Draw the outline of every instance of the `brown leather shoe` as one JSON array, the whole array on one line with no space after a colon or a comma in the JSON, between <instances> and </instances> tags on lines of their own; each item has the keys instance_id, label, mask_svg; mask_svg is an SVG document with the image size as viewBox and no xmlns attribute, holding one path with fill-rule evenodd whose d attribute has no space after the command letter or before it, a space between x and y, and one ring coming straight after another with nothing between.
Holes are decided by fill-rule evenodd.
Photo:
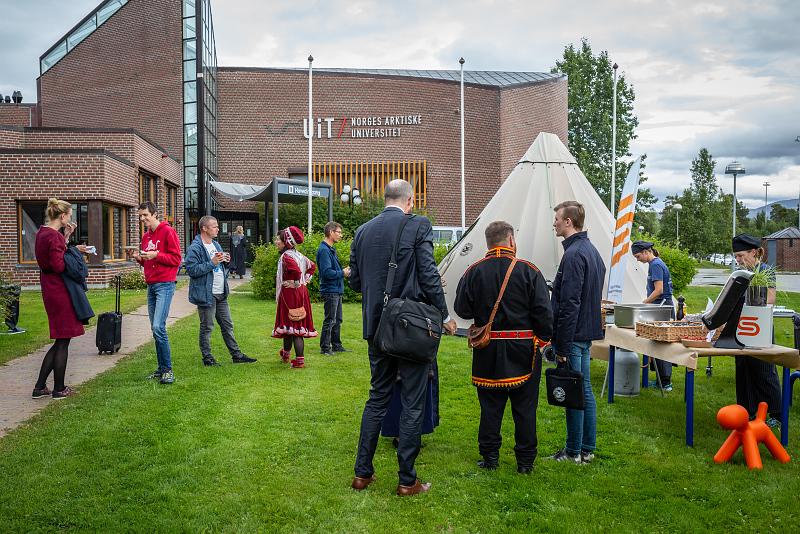
<instances>
[{"instance_id":1,"label":"brown leather shoe","mask_svg":"<svg viewBox=\"0 0 800 534\"><path fill-rule=\"evenodd\" d=\"M353 480L351 486L354 490L361 491L365 489L372 483L376 481L376 477L374 474L368 478L355 476Z\"/></svg>"},{"instance_id":2,"label":"brown leather shoe","mask_svg":"<svg viewBox=\"0 0 800 534\"><path fill-rule=\"evenodd\" d=\"M432 483L422 483L418 478L414 485L410 486L398 485L397 490L397 496L411 496L416 495L421 493L425 493L429 491Z\"/></svg>"}]
</instances>

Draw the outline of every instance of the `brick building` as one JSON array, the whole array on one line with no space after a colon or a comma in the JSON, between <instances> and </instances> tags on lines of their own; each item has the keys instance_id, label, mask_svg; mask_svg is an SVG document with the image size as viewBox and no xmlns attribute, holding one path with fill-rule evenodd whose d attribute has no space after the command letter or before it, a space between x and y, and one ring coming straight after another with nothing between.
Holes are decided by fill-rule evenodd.
<instances>
[{"instance_id":1,"label":"brick building","mask_svg":"<svg viewBox=\"0 0 800 534\"><path fill-rule=\"evenodd\" d=\"M48 198L55 197L73 203L73 220L78 226L71 239L75 242L93 244L97 249L97 255L88 256L90 285L105 285L113 275L135 267L126 258L124 247L139 242L140 227L136 217L136 209L140 201L153 200L162 206L166 219L180 229L177 204L181 182L181 163L167 155L164 150L134 130L112 129L38 128L0 126L0 189L4 194L0 196L0 272L10 274L14 280L27 286L38 284L38 269L34 254L35 232L44 222L44 214Z\"/></svg>"},{"instance_id":2,"label":"brick building","mask_svg":"<svg viewBox=\"0 0 800 534\"><path fill-rule=\"evenodd\" d=\"M105 0L40 56L37 105L0 106L0 123L13 127L0 134L3 150L39 150L28 140L42 138L33 125L54 136L48 150L83 149L107 152L127 161L131 180L113 201L129 207L128 201L151 194L137 177L140 171L155 176L158 183L174 183L171 170L157 169L96 139L100 132L137 139L180 166L174 218L184 245L193 237L199 217L209 210L220 218L223 242L235 225L247 220L247 232L254 237L261 229L252 204L232 202L210 190L212 181L267 185L276 177L307 179L308 129L314 137L313 180L332 183L337 197L345 183L360 189L362 196L380 195L387 180L400 176L414 182L418 205L425 206L441 225L460 225L460 93L458 72L369 69L314 69L314 124L307 126L307 70L299 69L218 67L210 0ZM552 132L567 142L567 79L561 75L532 72L465 71L465 157L468 225L475 218L540 131ZM109 168L123 162L98 152L91 157ZM63 184L35 180L40 192L62 190ZM66 133L90 135L80 142ZM132 231L126 238L132 245L138 236ZM20 199L12 200L12 212L18 211Z\"/></svg>"},{"instance_id":3,"label":"brick building","mask_svg":"<svg viewBox=\"0 0 800 534\"><path fill-rule=\"evenodd\" d=\"M789 227L762 238L763 247L766 252L766 256L765 261L781 271L800 272L800 230L796 227Z\"/></svg>"}]
</instances>

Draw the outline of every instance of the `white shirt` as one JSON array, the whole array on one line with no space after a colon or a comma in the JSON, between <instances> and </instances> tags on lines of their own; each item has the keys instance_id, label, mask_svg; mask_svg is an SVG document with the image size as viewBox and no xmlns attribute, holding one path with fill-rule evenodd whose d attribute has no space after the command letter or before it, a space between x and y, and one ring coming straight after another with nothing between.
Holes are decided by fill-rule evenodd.
<instances>
[{"instance_id":1,"label":"white shirt","mask_svg":"<svg viewBox=\"0 0 800 534\"><path fill-rule=\"evenodd\" d=\"M213 273L212 294L219 295L224 293L224 275L222 262L220 262L215 267ZM213 255L216 254L217 250L213 242L208 244L204 243L204 245L211 259Z\"/></svg>"}]
</instances>

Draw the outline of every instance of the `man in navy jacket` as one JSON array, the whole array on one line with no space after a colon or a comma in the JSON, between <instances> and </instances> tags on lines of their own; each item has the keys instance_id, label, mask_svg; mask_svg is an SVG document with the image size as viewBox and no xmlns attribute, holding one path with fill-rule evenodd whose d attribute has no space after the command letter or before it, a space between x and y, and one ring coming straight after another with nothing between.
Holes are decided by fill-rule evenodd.
<instances>
[{"instance_id":1,"label":"man in navy jacket","mask_svg":"<svg viewBox=\"0 0 800 534\"><path fill-rule=\"evenodd\" d=\"M220 327L223 339L234 363L251 363L257 361L242 353L234 336L233 324L227 299L229 293L227 265L231 255L223 253L222 248L215 239L219 231L219 226L216 218L207 215L200 218L198 224L200 231L187 250L185 262L186 271L190 278L189 289L189 301L197 306L200 319L200 328L199 341L204 366L219 366L211 351L210 340L215 318Z\"/></svg>"},{"instance_id":2,"label":"man in navy jacket","mask_svg":"<svg viewBox=\"0 0 800 534\"><path fill-rule=\"evenodd\" d=\"M352 289L362 294L363 336L368 341L371 376L371 387L362 417L359 442L352 488L361 492L375 480L373 460L383 419L391 400L392 388L399 374L401 378L401 413L399 427L399 442L397 450L399 482L397 494L405 497L429 491L430 484L420 482L413 466L420 449L420 436L424 413L429 364L400 359L379 351L372 341L381 317L390 257L400 225L404 218L409 217L400 239L396 261L396 274L390 296L431 304L441 310L445 329L452 334L456 328L455 321L450 318L433 253L432 228L429 220L421 216L409 216L414 204L414 192L410 182L396 178L388 183L384 192L386 207L380 214L357 229L351 250L349 284Z\"/></svg>"},{"instance_id":3,"label":"man in navy jacket","mask_svg":"<svg viewBox=\"0 0 800 534\"><path fill-rule=\"evenodd\" d=\"M344 289L343 280L350 275L350 267L342 268L334 245L342 239L342 225L331 220L324 227L325 238L319 245L316 256L316 262L320 283L320 291L324 304L324 320L320 337L320 347L322 355L332 355L337 352L348 352L342 345L340 334L342 319L342 301Z\"/></svg>"},{"instance_id":4,"label":"man in navy jacket","mask_svg":"<svg viewBox=\"0 0 800 534\"><path fill-rule=\"evenodd\" d=\"M555 207L554 228L557 236L564 238L563 244L564 252L553 285L551 303L554 319L552 343L557 359L561 363L568 363L572 370L583 372L584 410L566 409L567 431L566 446L555 453L551 458L558 461L570 461L576 463L590 463L593 459L596 446L596 405L590 381L590 353L591 341L603 338L601 307L601 298L606 269L600 254L588 239L587 232L583 230L585 211L583 205L576 201L565 201Z\"/></svg>"}]
</instances>

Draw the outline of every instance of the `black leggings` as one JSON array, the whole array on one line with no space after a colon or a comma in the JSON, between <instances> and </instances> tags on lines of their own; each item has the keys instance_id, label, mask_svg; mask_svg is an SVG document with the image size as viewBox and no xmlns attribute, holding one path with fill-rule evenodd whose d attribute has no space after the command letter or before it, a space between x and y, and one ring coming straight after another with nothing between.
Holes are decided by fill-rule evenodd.
<instances>
[{"instance_id":1,"label":"black leggings","mask_svg":"<svg viewBox=\"0 0 800 534\"><path fill-rule=\"evenodd\" d=\"M64 381L67 364L70 339L56 339L54 343L44 357L36 385L36 389L43 389L46 385L46 381L52 371L54 375L54 391L61 391L65 388Z\"/></svg>"},{"instance_id":2,"label":"black leggings","mask_svg":"<svg viewBox=\"0 0 800 534\"><path fill-rule=\"evenodd\" d=\"M288 336L283 338L283 345L284 351L290 352L293 345L294 347L296 356L304 356L304 338L300 336Z\"/></svg>"}]
</instances>

